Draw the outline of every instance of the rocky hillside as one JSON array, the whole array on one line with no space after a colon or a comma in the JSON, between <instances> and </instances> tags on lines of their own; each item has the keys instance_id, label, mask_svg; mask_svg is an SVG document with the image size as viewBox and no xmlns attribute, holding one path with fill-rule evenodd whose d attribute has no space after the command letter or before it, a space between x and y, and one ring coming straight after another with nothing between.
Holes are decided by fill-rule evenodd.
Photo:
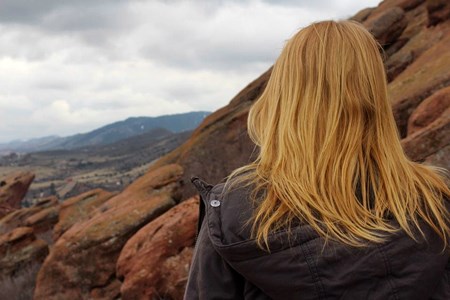
<instances>
[{"instance_id":1,"label":"rocky hillside","mask_svg":"<svg viewBox=\"0 0 450 300\"><path fill-rule=\"evenodd\" d=\"M246 120L249 107L262 91L270 74L270 69L244 89L225 107L208 116L187 142L153 164L148 172L120 192L115 194L98 189L59 202L52 198L42 199L30 208L17 208L17 201L3 201L7 210L0 222L0 299L12 299L19 294L24 297L34 295L34 299L181 299L186 281L192 255L196 221L198 217L198 201L187 179L192 175L199 175L213 183L220 181L232 170L250 160L254 149L246 133ZM449 144L450 102L450 2L446 1L386 0L377 7L364 10L356 14L353 19L363 23L383 45L391 100L405 151L414 160L450 168ZM13 180L30 177L17 175L5 182L4 186L14 186ZM22 185L25 189L31 179L25 179Z\"/></svg>"}]
</instances>

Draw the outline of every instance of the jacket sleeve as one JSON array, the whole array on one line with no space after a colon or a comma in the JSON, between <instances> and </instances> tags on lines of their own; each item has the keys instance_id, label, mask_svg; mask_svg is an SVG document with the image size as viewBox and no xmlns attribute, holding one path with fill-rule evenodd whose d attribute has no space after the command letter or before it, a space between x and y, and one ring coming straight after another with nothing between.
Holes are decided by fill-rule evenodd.
<instances>
[{"instance_id":1,"label":"jacket sleeve","mask_svg":"<svg viewBox=\"0 0 450 300\"><path fill-rule=\"evenodd\" d=\"M214 248L208 234L208 230L205 217L202 223L195 248L186 289L184 299L189 300L199 299L201 300L206 299L210 300L217 299L243 299L244 279L224 261Z\"/></svg>"}]
</instances>

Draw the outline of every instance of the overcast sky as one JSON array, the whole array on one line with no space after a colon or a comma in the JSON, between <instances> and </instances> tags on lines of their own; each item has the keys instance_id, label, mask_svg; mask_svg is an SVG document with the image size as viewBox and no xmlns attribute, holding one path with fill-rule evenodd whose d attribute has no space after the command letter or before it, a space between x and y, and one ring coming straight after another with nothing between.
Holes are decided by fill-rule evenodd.
<instances>
[{"instance_id":1,"label":"overcast sky","mask_svg":"<svg viewBox=\"0 0 450 300\"><path fill-rule=\"evenodd\" d=\"M213 111L227 104L236 93L272 65L286 40L302 27L319 20L348 18L362 8L376 6L379 0L256 1L199 0L195 1L81 0L0 0L0 142L52 135L67 135L91 130L106 124L133 116L153 116L199 110Z\"/></svg>"}]
</instances>

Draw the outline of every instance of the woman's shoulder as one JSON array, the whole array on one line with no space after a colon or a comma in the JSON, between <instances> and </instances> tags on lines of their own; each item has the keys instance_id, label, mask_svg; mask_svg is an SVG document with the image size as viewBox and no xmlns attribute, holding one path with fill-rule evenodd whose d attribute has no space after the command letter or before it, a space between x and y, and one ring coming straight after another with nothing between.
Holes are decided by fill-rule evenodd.
<instances>
[{"instance_id":1,"label":"woman's shoulder","mask_svg":"<svg viewBox=\"0 0 450 300\"><path fill-rule=\"evenodd\" d=\"M253 201L251 200L252 186L243 184L235 184L230 187L223 182L215 185L212 185L197 177L191 180L198 190L205 209L204 213L209 227L211 229L210 234L213 233L220 236L220 240L225 244L230 244L250 239L251 231L251 222L254 211Z\"/></svg>"}]
</instances>

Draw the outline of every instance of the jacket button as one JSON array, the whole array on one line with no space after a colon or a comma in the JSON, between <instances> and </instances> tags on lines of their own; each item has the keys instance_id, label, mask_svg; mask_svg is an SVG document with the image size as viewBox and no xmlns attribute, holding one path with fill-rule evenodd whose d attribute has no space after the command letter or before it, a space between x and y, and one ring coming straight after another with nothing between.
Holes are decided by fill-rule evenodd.
<instances>
[{"instance_id":1,"label":"jacket button","mask_svg":"<svg viewBox=\"0 0 450 300\"><path fill-rule=\"evenodd\" d=\"M212 207L216 207L220 206L220 201L218 200L211 200L210 204Z\"/></svg>"}]
</instances>

